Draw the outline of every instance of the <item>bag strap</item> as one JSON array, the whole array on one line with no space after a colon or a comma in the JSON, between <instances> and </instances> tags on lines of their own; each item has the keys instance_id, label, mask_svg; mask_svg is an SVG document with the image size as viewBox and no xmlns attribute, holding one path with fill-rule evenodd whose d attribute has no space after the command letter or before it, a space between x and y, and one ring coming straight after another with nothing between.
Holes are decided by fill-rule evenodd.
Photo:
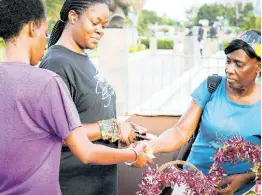
<instances>
[{"instance_id":1,"label":"bag strap","mask_svg":"<svg viewBox=\"0 0 262 195\"><path fill-rule=\"evenodd\" d=\"M189 141L185 146L180 149L178 156L176 156L176 160L182 160L186 161L188 157L191 150L191 148L196 138L199 131L199 126L201 119L200 119L198 123L198 125L194 133ZM210 91L210 96L207 102L206 103L209 101L212 95L215 91L221 82L222 78L222 77L216 74L212 74L214 75L208 76L207 81L207 86L209 93ZM183 166L179 166L179 168L183 168Z\"/></svg>"},{"instance_id":2,"label":"bag strap","mask_svg":"<svg viewBox=\"0 0 262 195\"><path fill-rule=\"evenodd\" d=\"M212 74L214 75L208 76L207 81L207 86L208 90L211 94L212 96L212 92L213 94L221 82L222 78L222 77L217 74Z\"/></svg>"},{"instance_id":3,"label":"bag strap","mask_svg":"<svg viewBox=\"0 0 262 195\"><path fill-rule=\"evenodd\" d=\"M207 86L209 93L210 91L210 96L207 102L206 103L209 101L212 95L216 90L219 85L220 85L222 78L223 77L217 74L213 74L213 75L208 76L207 81ZM197 135L199 130L199 123L198 126L194 134L193 135L193 136L195 139ZM199 122L200 124L200 121Z\"/></svg>"}]
</instances>

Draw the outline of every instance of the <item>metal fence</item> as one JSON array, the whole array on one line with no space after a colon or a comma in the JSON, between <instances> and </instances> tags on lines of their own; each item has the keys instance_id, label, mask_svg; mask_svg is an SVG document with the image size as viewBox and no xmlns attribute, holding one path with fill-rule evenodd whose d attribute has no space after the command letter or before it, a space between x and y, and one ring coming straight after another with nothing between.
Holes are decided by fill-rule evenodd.
<instances>
[{"instance_id":1,"label":"metal fence","mask_svg":"<svg viewBox=\"0 0 262 195\"><path fill-rule=\"evenodd\" d=\"M136 113L153 115L164 114L174 115L183 113L187 107L191 99L190 94L208 75L216 73L224 76L224 69L225 57L211 57L207 58L203 57L196 57L174 53L174 51L159 51L155 53L151 53L148 51L138 55L133 55L133 57L129 57L128 64L128 71L127 96L126 100L127 104L125 113L118 113L121 114L131 114ZM0 47L0 62L3 58L4 54L4 49Z\"/></svg>"},{"instance_id":2,"label":"metal fence","mask_svg":"<svg viewBox=\"0 0 262 195\"><path fill-rule=\"evenodd\" d=\"M224 69L225 57L212 57L208 58L202 57L194 57L186 55L177 54L169 52L171 53L165 53L147 54L143 57L129 62L128 75L128 109L127 113L131 114L135 113L153 115L171 114L172 115L183 113L187 107L191 99L190 94L208 75L215 74L224 75Z\"/></svg>"}]
</instances>

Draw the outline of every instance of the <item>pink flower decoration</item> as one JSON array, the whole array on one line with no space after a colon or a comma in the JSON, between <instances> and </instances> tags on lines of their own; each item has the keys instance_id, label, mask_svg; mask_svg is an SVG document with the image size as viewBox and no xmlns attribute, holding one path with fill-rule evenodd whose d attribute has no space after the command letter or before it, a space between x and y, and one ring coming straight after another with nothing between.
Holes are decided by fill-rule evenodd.
<instances>
[{"instance_id":1,"label":"pink flower decoration","mask_svg":"<svg viewBox=\"0 0 262 195\"><path fill-rule=\"evenodd\" d=\"M257 176L258 182L261 182L261 146L250 142L244 142L243 137L238 138L237 136L233 136L233 138L225 142L223 148L217 150L213 158L214 162L212 166L208 175L204 175L200 171L192 169L180 169L174 166L170 166L164 171L160 171L157 169L151 168L149 167L142 175L142 180L139 186L141 190L135 194L140 195L157 195L161 193L163 187L169 187L175 184L179 185L186 185L186 190L185 195L215 195L217 194L214 189L222 180L222 178L225 174L224 169L219 166L226 162L235 163L239 160L242 161L247 160L249 163L254 165L253 171L255 172Z\"/></svg>"}]
</instances>

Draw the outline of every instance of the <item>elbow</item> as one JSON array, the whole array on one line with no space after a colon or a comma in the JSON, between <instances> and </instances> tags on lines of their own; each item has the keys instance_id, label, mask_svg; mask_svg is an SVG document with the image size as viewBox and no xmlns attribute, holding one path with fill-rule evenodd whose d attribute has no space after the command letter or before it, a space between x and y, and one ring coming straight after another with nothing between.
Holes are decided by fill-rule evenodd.
<instances>
[{"instance_id":1,"label":"elbow","mask_svg":"<svg viewBox=\"0 0 262 195\"><path fill-rule=\"evenodd\" d=\"M177 135L180 147L185 146L183 145L187 144L190 139L192 135L187 131L186 132L186 128L184 127L177 127Z\"/></svg>"},{"instance_id":2,"label":"elbow","mask_svg":"<svg viewBox=\"0 0 262 195\"><path fill-rule=\"evenodd\" d=\"M181 146L183 146L188 143L188 142L190 138L189 139L187 138L183 139L180 140Z\"/></svg>"},{"instance_id":3,"label":"elbow","mask_svg":"<svg viewBox=\"0 0 262 195\"><path fill-rule=\"evenodd\" d=\"M85 153L81 154L77 156L78 160L80 160L83 164L87 164L90 163L90 158L88 154L83 154Z\"/></svg>"},{"instance_id":4,"label":"elbow","mask_svg":"<svg viewBox=\"0 0 262 195\"><path fill-rule=\"evenodd\" d=\"M89 152L85 152L85 153L81 159L80 160L82 163L87 164L97 164L97 160L95 156L96 156L94 152L92 152L96 150L91 148L87 151Z\"/></svg>"},{"instance_id":5,"label":"elbow","mask_svg":"<svg viewBox=\"0 0 262 195\"><path fill-rule=\"evenodd\" d=\"M82 159L78 159L84 164L86 164L90 163L89 159L87 158L80 158Z\"/></svg>"},{"instance_id":6,"label":"elbow","mask_svg":"<svg viewBox=\"0 0 262 195\"><path fill-rule=\"evenodd\" d=\"M77 154L75 154L76 156L82 163L86 164L93 163L91 164L95 163L94 160L94 156L95 156L93 151L95 151L95 148L94 150L92 146L87 149L84 149L78 150Z\"/></svg>"}]
</instances>

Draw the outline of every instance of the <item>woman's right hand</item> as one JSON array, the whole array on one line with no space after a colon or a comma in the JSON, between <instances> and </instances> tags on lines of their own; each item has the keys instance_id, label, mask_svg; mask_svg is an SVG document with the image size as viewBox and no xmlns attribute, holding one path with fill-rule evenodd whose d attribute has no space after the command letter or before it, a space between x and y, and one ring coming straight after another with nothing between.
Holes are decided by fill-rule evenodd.
<instances>
[{"instance_id":1,"label":"woman's right hand","mask_svg":"<svg viewBox=\"0 0 262 195\"><path fill-rule=\"evenodd\" d=\"M138 153L137 161L133 164L132 163L132 167L139 168L143 167L148 164L152 164L153 162L151 158L149 158L149 157L145 152L146 148L146 144L142 142L139 142L133 147Z\"/></svg>"}]
</instances>

